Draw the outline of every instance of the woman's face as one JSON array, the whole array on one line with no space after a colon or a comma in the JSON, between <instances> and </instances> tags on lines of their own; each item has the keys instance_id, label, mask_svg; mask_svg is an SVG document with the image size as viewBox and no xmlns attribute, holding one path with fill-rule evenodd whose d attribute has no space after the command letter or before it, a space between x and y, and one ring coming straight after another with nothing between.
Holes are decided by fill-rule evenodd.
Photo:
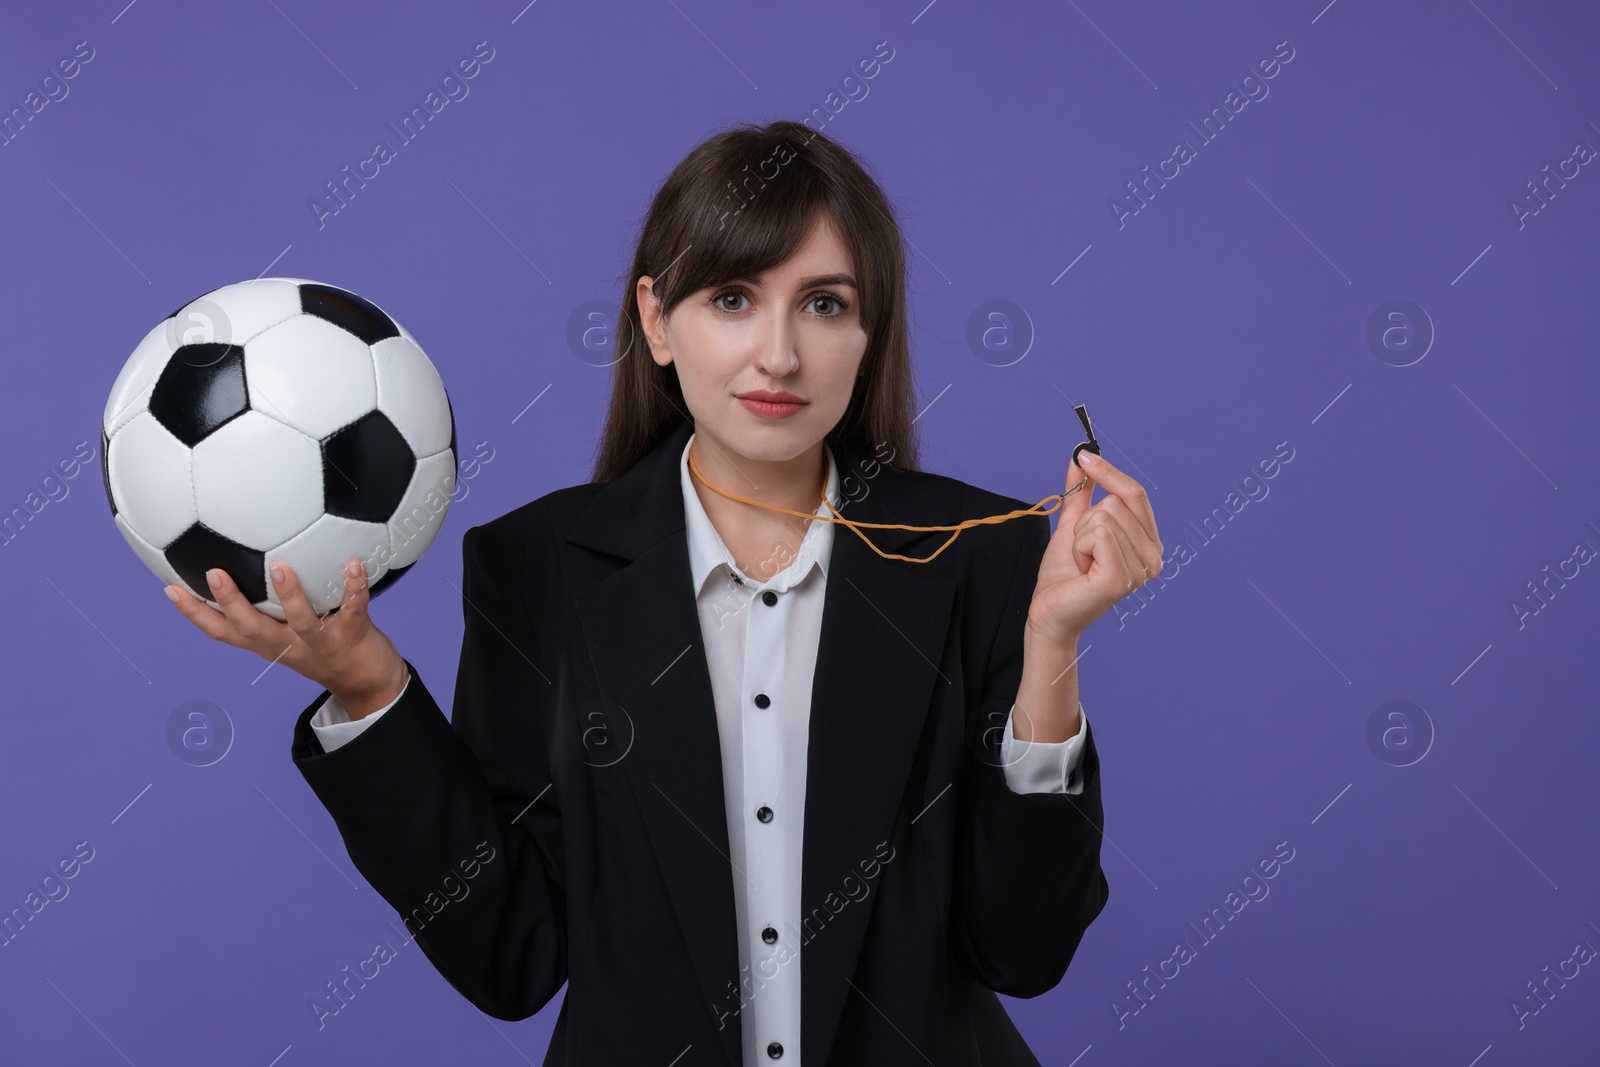
<instances>
[{"instance_id":1,"label":"woman's face","mask_svg":"<svg viewBox=\"0 0 1600 1067\"><path fill-rule=\"evenodd\" d=\"M868 340L861 321L851 259L830 216L820 213L803 243L788 260L755 279L736 279L692 293L662 318L647 275L639 279L637 293L643 325L653 359L661 366L673 363L698 433L728 452L755 461L788 461L814 448L841 419L850 402ZM758 404L749 395L779 394L786 403Z\"/></svg>"}]
</instances>

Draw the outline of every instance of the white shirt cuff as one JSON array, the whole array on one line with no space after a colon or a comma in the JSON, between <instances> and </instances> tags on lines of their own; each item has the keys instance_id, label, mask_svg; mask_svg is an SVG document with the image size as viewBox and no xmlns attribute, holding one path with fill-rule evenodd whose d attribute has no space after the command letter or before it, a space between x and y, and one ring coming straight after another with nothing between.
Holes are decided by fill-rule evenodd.
<instances>
[{"instance_id":1,"label":"white shirt cuff","mask_svg":"<svg viewBox=\"0 0 1600 1067\"><path fill-rule=\"evenodd\" d=\"M395 700L358 720L352 721L347 710L331 692L310 720L310 724L325 752L331 752L352 740L369 727L402 697L409 686L410 675Z\"/></svg>"},{"instance_id":2,"label":"white shirt cuff","mask_svg":"<svg viewBox=\"0 0 1600 1067\"><path fill-rule=\"evenodd\" d=\"M1007 784L1014 793L1052 793L1081 794L1083 783L1078 768L1087 730L1087 718L1080 702L1079 708L1080 726L1078 733L1068 740L1053 743L1021 741L1013 735L1012 722L1015 706L1008 712L1000 753Z\"/></svg>"}]
</instances>

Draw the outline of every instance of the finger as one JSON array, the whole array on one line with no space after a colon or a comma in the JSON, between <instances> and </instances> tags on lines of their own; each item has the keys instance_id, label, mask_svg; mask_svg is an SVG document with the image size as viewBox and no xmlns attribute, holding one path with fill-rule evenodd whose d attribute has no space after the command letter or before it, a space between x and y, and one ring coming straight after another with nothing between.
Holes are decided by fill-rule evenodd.
<instances>
[{"instance_id":1,"label":"finger","mask_svg":"<svg viewBox=\"0 0 1600 1067\"><path fill-rule=\"evenodd\" d=\"M1136 584L1143 581L1143 568L1126 534L1110 513L1096 508L1085 520L1086 526L1102 528L1110 535L1109 540L1116 550L1116 555L1103 561L1106 566L1106 577L1108 581L1117 581L1118 587L1113 595L1114 599L1126 594Z\"/></svg>"},{"instance_id":2,"label":"finger","mask_svg":"<svg viewBox=\"0 0 1600 1067\"><path fill-rule=\"evenodd\" d=\"M1090 479L1084 483L1083 488L1067 500L1072 503L1070 515L1066 514L1068 505L1063 505L1063 516L1057 528L1058 532L1064 530L1068 531L1074 565L1079 574L1087 574L1093 563L1092 542L1083 538L1088 529L1085 520L1086 515L1092 513L1092 509L1085 507L1095 483Z\"/></svg>"},{"instance_id":3,"label":"finger","mask_svg":"<svg viewBox=\"0 0 1600 1067\"><path fill-rule=\"evenodd\" d=\"M1063 491L1065 495L1060 509L1057 514L1057 529L1064 524L1069 530L1075 529L1080 518L1090 505L1094 484L1092 479L1085 481L1086 473L1074 460L1069 459L1067 476ZM1071 491L1082 482L1081 488Z\"/></svg>"},{"instance_id":4,"label":"finger","mask_svg":"<svg viewBox=\"0 0 1600 1067\"><path fill-rule=\"evenodd\" d=\"M174 602L175 608L200 630L213 639L231 643L232 632L231 627L222 613L194 595L181 585L175 583L168 587L175 592L177 598Z\"/></svg>"},{"instance_id":5,"label":"finger","mask_svg":"<svg viewBox=\"0 0 1600 1067\"><path fill-rule=\"evenodd\" d=\"M1119 595L1124 595L1145 581L1148 576L1148 567L1140 558L1126 531L1114 518L1107 523L1121 552L1125 571L1125 583Z\"/></svg>"},{"instance_id":6,"label":"finger","mask_svg":"<svg viewBox=\"0 0 1600 1067\"><path fill-rule=\"evenodd\" d=\"M1155 519L1146 491L1142 484L1118 469L1102 456L1089 453L1085 451L1082 455L1094 480L1108 494L1117 496L1124 501L1143 526L1151 540L1160 541Z\"/></svg>"},{"instance_id":7,"label":"finger","mask_svg":"<svg viewBox=\"0 0 1600 1067\"><path fill-rule=\"evenodd\" d=\"M287 624L293 632L303 636L318 629L319 619L309 602L294 570L286 563L278 561L269 568L269 577L273 580L276 594L285 614Z\"/></svg>"},{"instance_id":8,"label":"finger","mask_svg":"<svg viewBox=\"0 0 1600 1067\"><path fill-rule=\"evenodd\" d=\"M1109 601L1120 599L1128 590L1128 583L1131 579L1126 560L1111 524L1100 522L1092 522L1085 525L1075 539L1075 548L1081 548L1093 561L1085 573L1090 585Z\"/></svg>"},{"instance_id":9,"label":"finger","mask_svg":"<svg viewBox=\"0 0 1600 1067\"><path fill-rule=\"evenodd\" d=\"M237 587L229 575L222 568L213 568L207 571L207 577L213 596L218 602L227 621L246 647L253 647L271 631L264 623L271 623L277 626L286 626L263 613L252 604Z\"/></svg>"},{"instance_id":10,"label":"finger","mask_svg":"<svg viewBox=\"0 0 1600 1067\"><path fill-rule=\"evenodd\" d=\"M346 564L345 575L345 589L344 596L337 610L341 619L350 620L345 624L357 629L366 623L368 615L368 606L370 602L370 582L363 561L358 558L353 558Z\"/></svg>"},{"instance_id":11,"label":"finger","mask_svg":"<svg viewBox=\"0 0 1600 1067\"><path fill-rule=\"evenodd\" d=\"M1127 539L1133 556L1146 569L1145 578L1160 571L1163 565L1161 544L1150 540L1143 526L1120 497L1106 496L1091 510L1102 510L1115 522Z\"/></svg>"}]
</instances>

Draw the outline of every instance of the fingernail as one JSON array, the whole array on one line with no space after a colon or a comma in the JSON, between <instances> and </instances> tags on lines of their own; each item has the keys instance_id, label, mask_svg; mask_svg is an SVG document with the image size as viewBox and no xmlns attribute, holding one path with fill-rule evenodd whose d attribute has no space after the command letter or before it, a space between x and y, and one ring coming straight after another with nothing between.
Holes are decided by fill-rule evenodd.
<instances>
[{"instance_id":1,"label":"fingernail","mask_svg":"<svg viewBox=\"0 0 1600 1067\"><path fill-rule=\"evenodd\" d=\"M352 561L347 564L346 571L349 576L353 578L361 576L361 564L357 561Z\"/></svg>"},{"instance_id":2,"label":"fingernail","mask_svg":"<svg viewBox=\"0 0 1600 1067\"><path fill-rule=\"evenodd\" d=\"M214 569L207 572L208 585L214 590L220 590L222 583L221 570Z\"/></svg>"},{"instance_id":3,"label":"fingernail","mask_svg":"<svg viewBox=\"0 0 1600 1067\"><path fill-rule=\"evenodd\" d=\"M168 599L175 604L178 603L179 598L176 590L172 585L166 585L163 590Z\"/></svg>"},{"instance_id":4,"label":"fingernail","mask_svg":"<svg viewBox=\"0 0 1600 1067\"><path fill-rule=\"evenodd\" d=\"M1083 468L1091 468L1098 462L1099 458L1097 454L1085 449L1079 453L1077 463Z\"/></svg>"},{"instance_id":5,"label":"fingernail","mask_svg":"<svg viewBox=\"0 0 1600 1067\"><path fill-rule=\"evenodd\" d=\"M285 579L285 575L282 566L275 563L270 568L270 573L275 584L282 584Z\"/></svg>"}]
</instances>

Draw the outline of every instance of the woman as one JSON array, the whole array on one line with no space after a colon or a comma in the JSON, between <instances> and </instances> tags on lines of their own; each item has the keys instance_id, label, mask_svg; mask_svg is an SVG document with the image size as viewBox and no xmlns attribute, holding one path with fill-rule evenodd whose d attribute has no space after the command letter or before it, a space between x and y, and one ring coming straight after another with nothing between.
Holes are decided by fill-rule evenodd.
<instances>
[{"instance_id":1,"label":"woman","mask_svg":"<svg viewBox=\"0 0 1600 1067\"><path fill-rule=\"evenodd\" d=\"M207 634L287 665L326 688L296 721L292 757L338 826L354 865L403 917L435 968L468 1000L495 1018L525 1019L568 985L546 1063L751 1064L781 1060L825 1064L1037 1064L994 994L1033 997L1056 985L1109 890L1098 860L1102 816L1097 753L1077 696L1076 643L1091 620L1161 567L1161 546L1143 489L1111 464L1085 453L1105 498L1090 506L1091 487L1065 497L1054 536L1043 513L971 529L955 543L935 528L1028 505L916 467L901 239L883 192L846 150L795 123L720 132L685 157L653 199L625 291L612 398L592 482L555 491L464 533L463 646L449 721L411 664L370 621L365 574L353 560L338 614L316 618L287 567L273 575L288 622L254 611L220 570L211 572L221 613L184 593L177 606ZM1068 488L1086 477L1069 463Z\"/></svg>"}]
</instances>

